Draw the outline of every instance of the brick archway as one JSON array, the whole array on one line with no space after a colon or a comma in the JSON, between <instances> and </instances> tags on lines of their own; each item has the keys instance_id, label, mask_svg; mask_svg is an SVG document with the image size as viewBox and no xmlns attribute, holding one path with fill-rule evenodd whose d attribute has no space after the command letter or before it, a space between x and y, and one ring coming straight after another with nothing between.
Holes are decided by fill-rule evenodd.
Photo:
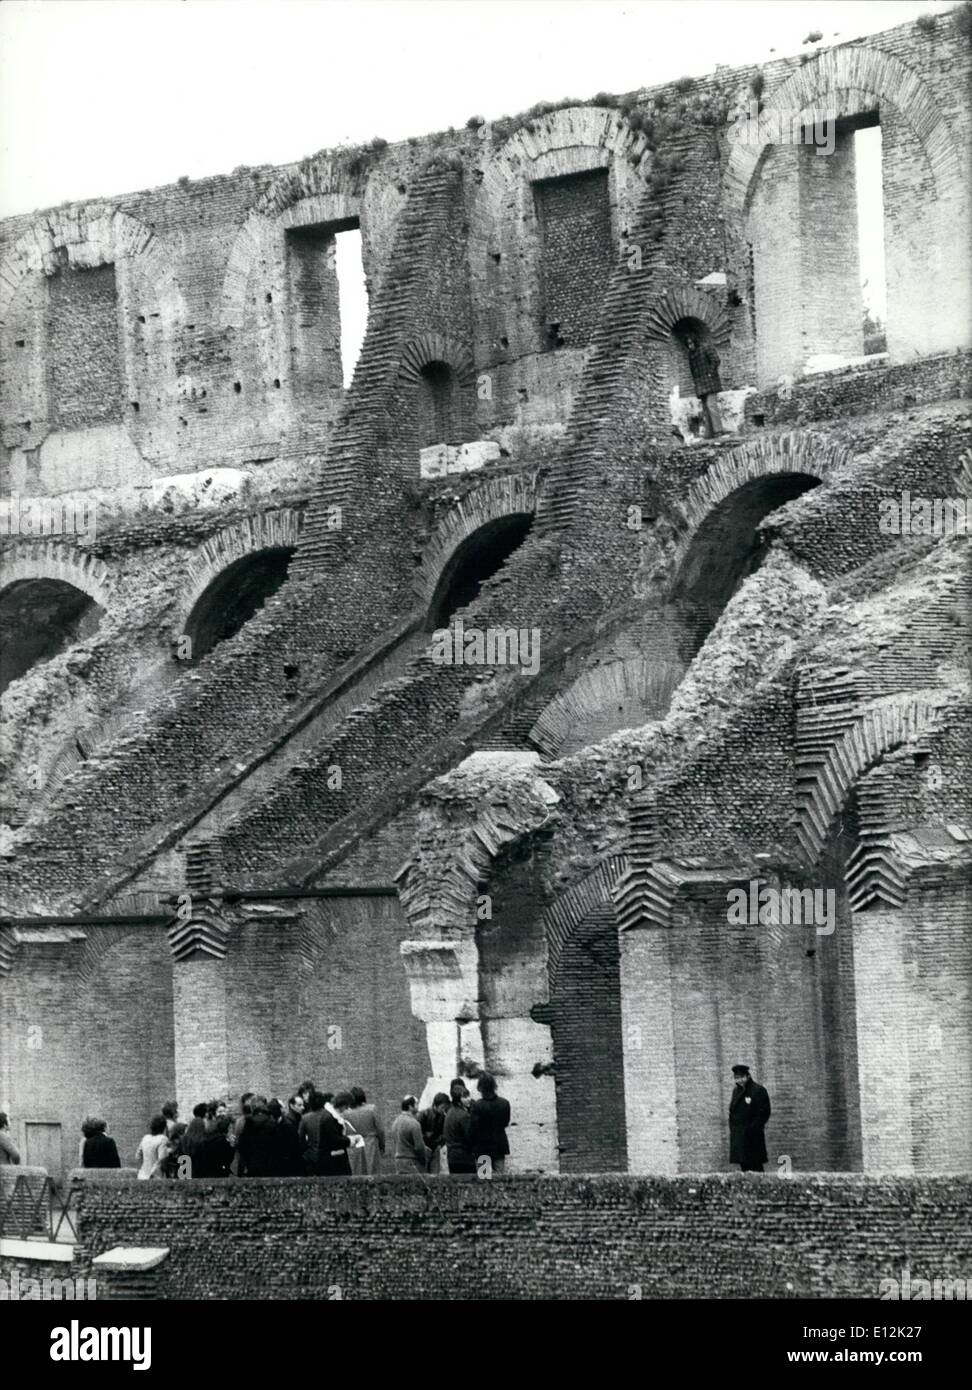
<instances>
[{"instance_id":1,"label":"brick archway","mask_svg":"<svg viewBox=\"0 0 972 1390\"><path fill-rule=\"evenodd\" d=\"M636 217L650 157L644 135L633 130L615 109L588 106L567 108L538 117L519 129L484 161L480 185L470 211L468 251L472 273L475 358L480 365L495 361L499 350L513 358L543 349L539 295L540 230L532 190L533 183L606 172L613 247L607 248L613 261ZM499 319L496 306L517 305L516 312Z\"/></svg>"},{"instance_id":2,"label":"brick archway","mask_svg":"<svg viewBox=\"0 0 972 1390\"><path fill-rule=\"evenodd\" d=\"M537 473L531 473L492 479L469 492L441 519L426 545L413 587L419 602L426 606L430 604L446 568L459 547L483 527L503 517L535 513L539 483Z\"/></svg>"},{"instance_id":3,"label":"brick archway","mask_svg":"<svg viewBox=\"0 0 972 1390\"><path fill-rule=\"evenodd\" d=\"M707 326L714 342L720 346L727 344L730 336L730 321L725 309L711 296L707 295L693 286L686 285L676 289L669 290L653 302L649 310L646 334L648 338L660 341L668 341L676 323L685 318L697 319Z\"/></svg>"},{"instance_id":4,"label":"brick archway","mask_svg":"<svg viewBox=\"0 0 972 1390\"><path fill-rule=\"evenodd\" d=\"M45 342L50 331L47 280L63 270L93 272L111 266L118 356L118 394L140 405L141 415L120 414L111 422L127 431L143 450L153 448L148 427L157 412L158 373L175 375L174 343L179 326L185 322L184 298L169 255L161 248L152 228L138 218L102 204L64 210L54 210L35 219L28 231L12 244L0 262L0 351L10 361L17 355L14 342L26 343L33 360L30 372L10 375L2 385L2 404L7 420L4 442L31 449L41 445L51 429L57 429L57 405L47 364ZM29 434L14 421L33 421Z\"/></svg>"},{"instance_id":5,"label":"brick archway","mask_svg":"<svg viewBox=\"0 0 972 1390\"><path fill-rule=\"evenodd\" d=\"M251 288L251 279L265 257L272 254L285 230L347 220L361 216L362 194L360 179L351 176L338 160L321 158L289 171L275 181L254 206L237 234L230 251L221 289L221 322L228 328L242 329L245 323ZM263 316L269 324L273 315L266 311Z\"/></svg>"},{"instance_id":6,"label":"brick archway","mask_svg":"<svg viewBox=\"0 0 972 1390\"><path fill-rule=\"evenodd\" d=\"M684 530L677 543L671 573L677 577L688 551L700 528L716 507L745 485L762 478L801 474L824 482L838 469L853 462L849 451L809 433L794 432L752 440L718 458L690 487L684 500L677 504L677 510L684 522Z\"/></svg>"},{"instance_id":7,"label":"brick archway","mask_svg":"<svg viewBox=\"0 0 972 1390\"><path fill-rule=\"evenodd\" d=\"M616 854L602 861L592 872L561 895L544 913L544 931L547 942L547 972L551 998L556 990L559 967L565 946L580 925L594 914L608 908L613 911L618 887L628 871L628 860L625 854Z\"/></svg>"},{"instance_id":8,"label":"brick archway","mask_svg":"<svg viewBox=\"0 0 972 1390\"><path fill-rule=\"evenodd\" d=\"M475 369L471 353L456 340L439 334L424 334L409 341L402 350L399 375L408 380L417 383L423 367L435 362L443 362L453 370L460 387L468 387L475 379Z\"/></svg>"},{"instance_id":9,"label":"brick archway","mask_svg":"<svg viewBox=\"0 0 972 1390\"><path fill-rule=\"evenodd\" d=\"M321 424L326 424L338 409L343 391L329 348L334 331L332 295L338 294L336 262L325 247L329 236L363 222L364 189L362 172L349 170L348 160L322 155L283 172L259 198L239 229L229 253L220 293L219 322L231 334L234 371L261 399L261 410L268 427L285 435L298 402ZM310 296L317 309L300 311L290 299L308 266L324 277ZM306 337L297 336L297 325L307 320ZM363 235L362 248L366 265L370 263L367 242ZM324 237L324 245L315 243L314 228Z\"/></svg>"},{"instance_id":10,"label":"brick archway","mask_svg":"<svg viewBox=\"0 0 972 1390\"><path fill-rule=\"evenodd\" d=\"M30 553L17 555L7 561L0 560L0 592L14 583L26 580L59 580L81 590L107 612L112 603L114 579L105 564L91 555L74 548L48 542L38 546L31 546Z\"/></svg>"},{"instance_id":11,"label":"brick archway","mask_svg":"<svg viewBox=\"0 0 972 1390\"><path fill-rule=\"evenodd\" d=\"M929 698L921 696L895 696L868 709L827 751L825 757L810 754L799 760L797 768L797 835L800 847L809 864L816 864L823 849L831 823L861 775L892 750L937 730L942 716L942 707Z\"/></svg>"},{"instance_id":12,"label":"brick archway","mask_svg":"<svg viewBox=\"0 0 972 1390\"><path fill-rule=\"evenodd\" d=\"M208 588L232 564L241 559L269 549L296 548L302 524L302 513L296 509L287 508L277 511L260 513L223 530L208 538L186 565L186 584L171 626L173 638L181 634L195 606Z\"/></svg>"},{"instance_id":13,"label":"brick archway","mask_svg":"<svg viewBox=\"0 0 972 1390\"><path fill-rule=\"evenodd\" d=\"M69 266L76 268L93 268L107 263L136 262L140 279L155 288L155 297L172 312L181 309L181 294L175 281L168 258L158 245L151 227L129 214L106 207L90 206L65 212L55 210L45 215L10 247L0 263L0 326L4 321L22 284L31 273L52 274L55 268L57 252L67 252Z\"/></svg>"},{"instance_id":14,"label":"brick archway","mask_svg":"<svg viewBox=\"0 0 972 1390\"><path fill-rule=\"evenodd\" d=\"M869 47L847 45L821 54L791 75L765 97L760 120L758 142L739 138L743 123L737 123L726 173L726 195L739 214L745 213L751 200L758 171L770 145L775 113L806 113L808 120L835 119L871 111L882 101L894 107L912 127L932 168L939 197L958 197L962 180L955 140L945 118L931 93L915 71L888 53Z\"/></svg>"}]
</instances>

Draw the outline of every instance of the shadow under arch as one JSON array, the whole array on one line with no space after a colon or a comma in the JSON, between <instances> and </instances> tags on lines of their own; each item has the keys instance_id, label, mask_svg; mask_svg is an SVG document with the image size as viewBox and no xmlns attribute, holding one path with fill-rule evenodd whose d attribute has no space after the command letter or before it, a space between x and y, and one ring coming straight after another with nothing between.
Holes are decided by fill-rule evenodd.
<instances>
[{"instance_id":1,"label":"shadow under arch","mask_svg":"<svg viewBox=\"0 0 972 1390\"><path fill-rule=\"evenodd\" d=\"M216 576L197 599L186 620L184 633L191 641L190 658L193 663L203 658L220 643L235 635L281 586L285 580L294 551L294 546L278 546L256 551L236 559Z\"/></svg>"},{"instance_id":2,"label":"shadow under arch","mask_svg":"<svg viewBox=\"0 0 972 1390\"><path fill-rule=\"evenodd\" d=\"M455 612L473 602L479 594L482 585L495 574L526 539L534 520L534 513L509 513L487 522L467 537L456 549L443 569L429 605L426 628L429 632L444 627Z\"/></svg>"},{"instance_id":3,"label":"shadow under arch","mask_svg":"<svg viewBox=\"0 0 972 1390\"><path fill-rule=\"evenodd\" d=\"M697 650L714 627L719 617L745 578L757 570L768 552L769 544L759 533L759 526L766 516L820 484L821 478L797 471L762 475L744 483L719 501L699 525L686 550L669 596L680 612Z\"/></svg>"},{"instance_id":4,"label":"shadow under arch","mask_svg":"<svg viewBox=\"0 0 972 1390\"><path fill-rule=\"evenodd\" d=\"M106 610L89 593L65 580L50 577L16 579L0 590L0 692L36 666L52 659L72 644L93 636Z\"/></svg>"}]
</instances>

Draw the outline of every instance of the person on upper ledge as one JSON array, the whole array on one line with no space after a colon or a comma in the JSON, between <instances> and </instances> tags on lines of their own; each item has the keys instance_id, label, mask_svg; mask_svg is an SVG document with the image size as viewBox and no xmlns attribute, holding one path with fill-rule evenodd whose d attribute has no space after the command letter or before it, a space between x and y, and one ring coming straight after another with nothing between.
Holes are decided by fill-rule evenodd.
<instances>
[{"instance_id":1,"label":"person on upper ledge","mask_svg":"<svg viewBox=\"0 0 972 1390\"><path fill-rule=\"evenodd\" d=\"M771 1106L767 1090L752 1079L749 1067L743 1063L732 1067L734 1086L729 1108L730 1148L730 1162L739 1164L742 1172L763 1172L767 1156L764 1128L771 1115Z\"/></svg>"},{"instance_id":2,"label":"person on upper ledge","mask_svg":"<svg viewBox=\"0 0 972 1390\"><path fill-rule=\"evenodd\" d=\"M700 334L691 331L685 333L681 340L685 349L696 393L701 403L708 436L713 438L723 433L716 395L723 389L719 372L720 360L715 348L705 342Z\"/></svg>"}]
</instances>

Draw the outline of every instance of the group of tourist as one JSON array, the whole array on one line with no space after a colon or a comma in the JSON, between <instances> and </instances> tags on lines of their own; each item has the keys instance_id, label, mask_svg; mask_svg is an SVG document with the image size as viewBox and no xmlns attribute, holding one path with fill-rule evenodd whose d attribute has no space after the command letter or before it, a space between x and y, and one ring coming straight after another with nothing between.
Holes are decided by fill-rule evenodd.
<instances>
[{"instance_id":1,"label":"group of tourist","mask_svg":"<svg viewBox=\"0 0 972 1390\"><path fill-rule=\"evenodd\" d=\"M440 1091L428 1108L420 1111L415 1095L406 1096L387 1136L377 1110L359 1086L333 1093L321 1091L313 1081L305 1081L287 1101L244 1092L234 1114L224 1099L195 1104L190 1122L181 1122L177 1103L168 1101L152 1120L135 1153L139 1179L366 1175L379 1173L390 1158L392 1172L469 1174L482 1170L486 1159L491 1172L502 1172L510 1149L506 1130L510 1122L510 1102L497 1094L496 1081L488 1072L477 1078L478 1099L473 1100L464 1079L453 1080L448 1095ZM79 1160L84 1168L119 1168L121 1157L103 1119L89 1118L83 1124Z\"/></svg>"}]
</instances>

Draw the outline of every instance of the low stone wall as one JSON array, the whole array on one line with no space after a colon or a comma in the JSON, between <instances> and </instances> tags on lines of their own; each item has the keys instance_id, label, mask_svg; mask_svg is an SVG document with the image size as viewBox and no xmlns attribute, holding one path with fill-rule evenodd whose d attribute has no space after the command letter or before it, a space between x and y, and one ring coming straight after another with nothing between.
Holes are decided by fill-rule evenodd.
<instances>
[{"instance_id":1,"label":"low stone wall","mask_svg":"<svg viewBox=\"0 0 972 1390\"><path fill-rule=\"evenodd\" d=\"M957 351L890 366L881 363L871 366L862 365L803 377L786 389L767 390L751 395L745 405L746 424L799 425L864 413L892 410L905 410L940 400L963 399L969 395L972 357L967 351Z\"/></svg>"},{"instance_id":2,"label":"low stone wall","mask_svg":"<svg viewBox=\"0 0 972 1390\"><path fill-rule=\"evenodd\" d=\"M856 1174L761 1178L736 1174L668 1179L621 1176L400 1179L268 1180L104 1183L89 1178L77 1184L81 1238L73 1273L88 1274L95 1256L115 1246L168 1246L171 1255L130 1293L107 1291L109 1296L175 1299L549 1299L879 1297L881 1278L899 1278L907 1263L912 1278L972 1279L972 1177L874 1178Z\"/></svg>"}]
</instances>

